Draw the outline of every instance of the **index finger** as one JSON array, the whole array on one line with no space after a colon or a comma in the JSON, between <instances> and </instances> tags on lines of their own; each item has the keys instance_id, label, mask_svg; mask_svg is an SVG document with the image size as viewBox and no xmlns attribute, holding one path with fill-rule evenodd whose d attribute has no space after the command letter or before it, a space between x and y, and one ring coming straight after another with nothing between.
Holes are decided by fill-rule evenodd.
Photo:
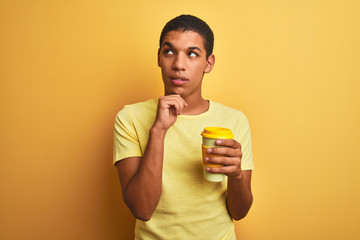
<instances>
[{"instance_id":1,"label":"index finger","mask_svg":"<svg viewBox=\"0 0 360 240\"><path fill-rule=\"evenodd\" d=\"M163 96L168 99L172 99L178 103L180 108L183 109L181 108L187 107L188 104L187 103L180 95L177 94L173 94L171 95Z\"/></svg>"},{"instance_id":2,"label":"index finger","mask_svg":"<svg viewBox=\"0 0 360 240\"><path fill-rule=\"evenodd\" d=\"M181 103L182 107L187 107L187 104L184 98L183 99L180 95L176 94L173 94L175 95L169 95L171 96L175 96L176 99Z\"/></svg>"},{"instance_id":3,"label":"index finger","mask_svg":"<svg viewBox=\"0 0 360 240\"><path fill-rule=\"evenodd\" d=\"M168 95L161 97L162 101L169 106L173 107L175 110L177 115L181 114L183 109L183 108L187 106L187 104L183 98L179 95Z\"/></svg>"},{"instance_id":4,"label":"index finger","mask_svg":"<svg viewBox=\"0 0 360 240\"><path fill-rule=\"evenodd\" d=\"M217 145L215 146L223 146L238 149L236 148L241 149L241 144L235 140L233 139L217 139L215 144Z\"/></svg>"}]
</instances>

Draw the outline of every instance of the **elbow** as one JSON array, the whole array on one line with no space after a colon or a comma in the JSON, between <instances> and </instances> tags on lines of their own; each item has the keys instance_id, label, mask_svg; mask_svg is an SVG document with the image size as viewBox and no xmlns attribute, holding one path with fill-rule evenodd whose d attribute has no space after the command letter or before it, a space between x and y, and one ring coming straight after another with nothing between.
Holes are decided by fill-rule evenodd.
<instances>
[{"instance_id":1,"label":"elbow","mask_svg":"<svg viewBox=\"0 0 360 240\"><path fill-rule=\"evenodd\" d=\"M154 206L148 201L139 201L131 201L127 198L124 198L124 201L128 208L131 212L134 217L139 220L146 222L150 220L151 219L156 207L156 205Z\"/></svg>"},{"instance_id":2,"label":"elbow","mask_svg":"<svg viewBox=\"0 0 360 240\"><path fill-rule=\"evenodd\" d=\"M151 209L148 204L142 204L136 203L138 204L127 204L127 205L131 212L133 216L137 219L145 222L150 220L152 216L155 209Z\"/></svg>"},{"instance_id":3,"label":"elbow","mask_svg":"<svg viewBox=\"0 0 360 240\"><path fill-rule=\"evenodd\" d=\"M232 216L233 220L238 221L246 217L248 212L247 210L246 212L242 212L242 213L235 216Z\"/></svg>"},{"instance_id":4,"label":"elbow","mask_svg":"<svg viewBox=\"0 0 360 240\"><path fill-rule=\"evenodd\" d=\"M251 198L246 206L242 208L237 210L236 212L235 208L233 211L230 211L231 218L236 221L238 221L246 217L251 207L253 202L253 198L251 196Z\"/></svg>"},{"instance_id":5,"label":"elbow","mask_svg":"<svg viewBox=\"0 0 360 240\"><path fill-rule=\"evenodd\" d=\"M132 213L135 218L142 221L146 222L150 220L152 216L152 212L150 213L151 212L141 211L131 210Z\"/></svg>"}]
</instances>

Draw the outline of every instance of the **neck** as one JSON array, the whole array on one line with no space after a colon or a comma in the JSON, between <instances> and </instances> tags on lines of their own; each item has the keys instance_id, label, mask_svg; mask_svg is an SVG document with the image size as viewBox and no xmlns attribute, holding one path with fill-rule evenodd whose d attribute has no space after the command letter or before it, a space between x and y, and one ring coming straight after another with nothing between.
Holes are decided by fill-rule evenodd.
<instances>
[{"instance_id":1,"label":"neck","mask_svg":"<svg viewBox=\"0 0 360 240\"><path fill-rule=\"evenodd\" d=\"M188 106L183 110L183 114L186 115L197 115L206 112L209 108L209 101L202 98L202 96L196 98L192 97L183 97L186 102L187 102Z\"/></svg>"}]
</instances>

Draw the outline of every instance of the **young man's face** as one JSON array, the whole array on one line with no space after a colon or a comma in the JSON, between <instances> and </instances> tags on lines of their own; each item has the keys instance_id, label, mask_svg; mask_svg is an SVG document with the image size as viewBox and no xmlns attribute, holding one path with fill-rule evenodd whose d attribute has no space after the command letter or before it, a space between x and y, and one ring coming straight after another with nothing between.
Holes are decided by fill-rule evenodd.
<instances>
[{"instance_id":1,"label":"young man's face","mask_svg":"<svg viewBox=\"0 0 360 240\"><path fill-rule=\"evenodd\" d=\"M203 75L210 72L214 64L215 60L213 54L206 59L206 51L204 47L204 40L198 33L191 31L171 31L166 34L158 54L158 64L161 69L165 90L165 95L178 94L185 98L193 96L196 97L201 97L201 86Z\"/></svg>"}]
</instances>

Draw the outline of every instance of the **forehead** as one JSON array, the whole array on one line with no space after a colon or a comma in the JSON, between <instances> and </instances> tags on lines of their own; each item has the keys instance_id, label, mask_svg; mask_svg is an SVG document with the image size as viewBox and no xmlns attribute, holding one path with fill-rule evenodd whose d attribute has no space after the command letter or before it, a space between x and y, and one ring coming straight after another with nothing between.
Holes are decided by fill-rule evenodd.
<instances>
[{"instance_id":1,"label":"forehead","mask_svg":"<svg viewBox=\"0 0 360 240\"><path fill-rule=\"evenodd\" d=\"M165 36L163 41L162 44L163 47L165 42L166 42L170 43L173 47L180 48L197 47L201 49L204 49L204 40L202 36L196 32L192 31L169 31Z\"/></svg>"}]
</instances>

